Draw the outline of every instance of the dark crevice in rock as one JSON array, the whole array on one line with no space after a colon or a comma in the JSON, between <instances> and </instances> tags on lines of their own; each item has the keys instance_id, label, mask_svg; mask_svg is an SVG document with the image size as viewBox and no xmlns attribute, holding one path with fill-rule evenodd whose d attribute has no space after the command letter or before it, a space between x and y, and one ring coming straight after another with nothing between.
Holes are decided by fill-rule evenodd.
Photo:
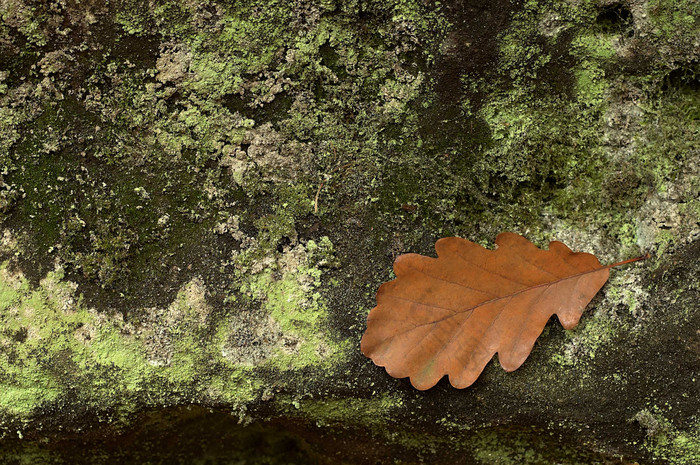
<instances>
[{"instance_id":1,"label":"dark crevice in rock","mask_svg":"<svg viewBox=\"0 0 700 465\"><path fill-rule=\"evenodd\" d=\"M695 92L700 91L700 62L694 61L692 62L680 64L677 68L668 73L668 74L664 79L662 86L662 91L681 90L693 91Z\"/></svg>"},{"instance_id":2,"label":"dark crevice in rock","mask_svg":"<svg viewBox=\"0 0 700 465\"><path fill-rule=\"evenodd\" d=\"M600 31L611 34L618 34L624 37L632 37L634 33L634 19L632 13L626 5L622 3L617 3L603 7L596 18L596 24Z\"/></svg>"}]
</instances>

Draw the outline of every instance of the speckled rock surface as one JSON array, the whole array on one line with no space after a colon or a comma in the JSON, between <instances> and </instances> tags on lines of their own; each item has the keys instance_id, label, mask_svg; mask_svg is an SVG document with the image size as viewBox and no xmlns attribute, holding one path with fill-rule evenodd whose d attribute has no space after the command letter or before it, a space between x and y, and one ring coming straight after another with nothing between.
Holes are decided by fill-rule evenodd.
<instances>
[{"instance_id":1,"label":"speckled rock surface","mask_svg":"<svg viewBox=\"0 0 700 465\"><path fill-rule=\"evenodd\" d=\"M695 0L446 0L175 1L171 0L0 0L0 463L436 463L495 464L700 464L700 67L700 8ZM456 391L444 380L425 393L391 377L360 354L359 341L378 286L392 277L392 259L407 251L431 255L436 239L456 234L487 246L505 229L522 234L541 246L558 239L577 250L595 253L605 264L650 252L650 260L615 270L574 331L564 331L553 318L524 366L507 374L493 361L471 388Z\"/></svg>"}]
</instances>

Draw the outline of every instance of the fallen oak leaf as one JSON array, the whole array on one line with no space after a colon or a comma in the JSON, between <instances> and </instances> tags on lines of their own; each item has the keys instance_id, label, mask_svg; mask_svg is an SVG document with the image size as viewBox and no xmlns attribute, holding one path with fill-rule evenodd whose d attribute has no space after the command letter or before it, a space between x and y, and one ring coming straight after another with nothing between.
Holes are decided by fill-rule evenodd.
<instances>
[{"instance_id":1,"label":"fallen oak leaf","mask_svg":"<svg viewBox=\"0 0 700 465\"><path fill-rule=\"evenodd\" d=\"M437 240L435 247L438 259L411 253L399 256L393 265L397 279L380 285L377 295L377 306L368 314L367 327L361 342L361 351L395 378L409 377L413 386L420 390L430 389L446 374L454 388L464 388L474 383L494 354L498 353L500 365L509 373L522 365L551 316L556 314L565 330L576 326L586 306L608 280L610 268L643 259L649 255L603 266L593 254L573 252L560 241L550 242L548 250L541 250L521 235L502 232L496 239L497 249L489 250L462 238L450 237Z\"/></svg>"}]
</instances>

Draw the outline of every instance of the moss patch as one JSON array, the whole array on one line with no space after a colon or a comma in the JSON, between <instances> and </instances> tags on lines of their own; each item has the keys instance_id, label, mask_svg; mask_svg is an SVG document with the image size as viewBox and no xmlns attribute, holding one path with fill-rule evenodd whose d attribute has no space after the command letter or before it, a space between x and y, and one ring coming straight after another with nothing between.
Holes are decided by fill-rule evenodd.
<instances>
[{"instance_id":1,"label":"moss patch","mask_svg":"<svg viewBox=\"0 0 700 465\"><path fill-rule=\"evenodd\" d=\"M681 430L677 429L671 422L662 415L658 408L651 411L647 409L642 410L635 415L634 420L640 423L647 431L647 439L644 445L655 457L665 460L674 465L689 465L697 462L700 458L700 437L698 433L700 429L700 423L689 424Z\"/></svg>"}]
</instances>

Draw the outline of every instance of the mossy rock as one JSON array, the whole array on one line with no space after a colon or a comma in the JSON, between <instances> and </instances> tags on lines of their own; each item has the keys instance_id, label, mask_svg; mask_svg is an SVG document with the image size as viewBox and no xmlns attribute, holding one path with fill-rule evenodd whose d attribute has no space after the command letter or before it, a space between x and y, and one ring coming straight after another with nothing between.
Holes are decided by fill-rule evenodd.
<instances>
[{"instance_id":1,"label":"mossy rock","mask_svg":"<svg viewBox=\"0 0 700 465\"><path fill-rule=\"evenodd\" d=\"M700 253L700 95L698 53L700 11L694 1L521 0L424 2L420 0L256 2L146 0L58 2L11 0L0 3L0 463L470 463L481 464L628 463L688 465L700 462L698 427L698 257ZM436 239L456 234L486 246L505 230L518 232L542 247L555 238L610 263L649 252L651 259L616 271L573 331L563 331L555 320L549 323L523 368L507 374L493 361L473 387L456 391L444 380L428 392L416 392L406 380L395 380L360 354L359 342L379 284L392 278L391 262L401 253L432 254Z\"/></svg>"}]
</instances>

